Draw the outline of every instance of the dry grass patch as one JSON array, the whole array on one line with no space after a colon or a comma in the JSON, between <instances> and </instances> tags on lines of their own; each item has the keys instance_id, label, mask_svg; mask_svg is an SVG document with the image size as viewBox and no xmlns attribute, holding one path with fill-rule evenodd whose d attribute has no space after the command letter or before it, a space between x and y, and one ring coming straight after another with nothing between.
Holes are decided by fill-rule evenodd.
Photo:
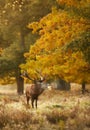
<instances>
[{"instance_id":1,"label":"dry grass patch","mask_svg":"<svg viewBox=\"0 0 90 130\"><path fill-rule=\"evenodd\" d=\"M43 130L89 130L90 128L90 95L88 94L83 95L77 90L78 91L71 90L69 93L68 91L66 92L55 90L50 91L46 90L39 98L38 105L38 109L32 109L30 106L28 107L27 108L25 95L21 96L15 95L1 95L0 98L0 130Z\"/></svg>"}]
</instances>

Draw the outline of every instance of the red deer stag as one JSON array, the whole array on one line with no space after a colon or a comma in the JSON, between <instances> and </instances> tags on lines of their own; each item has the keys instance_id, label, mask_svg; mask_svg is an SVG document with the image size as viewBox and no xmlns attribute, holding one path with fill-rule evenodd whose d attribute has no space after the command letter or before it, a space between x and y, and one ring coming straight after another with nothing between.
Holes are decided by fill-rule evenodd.
<instances>
[{"instance_id":1,"label":"red deer stag","mask_svg":"<svg viewBox=\"0 0 90 130\"><path fill-rule=\"evenodd\" d=\"M26 93L27 105L29 105L29 101L31 98L31 104L33 109L34 107L34 100L35 102L36 109L37 107L38 96L45 90L45 87L42 87L42 82L46 79L41 77L41 79L39 80L37 80L30 78L27 72L26 72L22 75L25 77L33 81L33 84L32 84L26 88L26 92L24 93Z\"/></svg>"}]
</instances>

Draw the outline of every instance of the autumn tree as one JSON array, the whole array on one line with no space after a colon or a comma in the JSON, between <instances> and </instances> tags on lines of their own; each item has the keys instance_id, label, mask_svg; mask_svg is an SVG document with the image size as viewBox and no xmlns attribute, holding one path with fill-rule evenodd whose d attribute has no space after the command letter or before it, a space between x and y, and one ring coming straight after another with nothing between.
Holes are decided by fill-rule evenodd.
<instances>
[{"instance_id":1,"label":"autumn tree","mask_svg":"<svg viewBox=\"0 0 90 130\"><path fill-rule=\"evenodd\" d=\"M82 73L83 71L83 78L81 82L82 84L82 93L86 92L85 91L85 84L90 82L90 79L88 78L90 71L90 66L89 68L90 64L90 30L89 32L90 26L90 1L88 0L82 0L78 1L78 0L73 1L75 0L70 1L70 0L69 1L67 0L63 1L59 0L58 1L61 5L61 3L68 8L67 9L67 10L76 16L78 16L82 18L83 20L84 18L84 21L83 26L87 25L89 27L85 30L84 30L80 36L72 41L72 42L69 43L66 48L68 49L72 48L72 49L74 52L79 51L81 51L83 54L83 58L87 65L84 64L82 69L81 67L79 70L79 73Z\"/></svg>"},{"instance_id":2,"label":"autumn tree","mask_svg":"<svg viewBox=\"0 0 90 130\"><path fill-rule=\"evenodd\" d=\"M52 9L50 9L54 1L54 0L51 3L51 0L43 0L45 1L39 0L33 0L35 1L29 0L4 0L6 1L1 0L0 3L0 47L3 48L4 51L3 52L0 56L0 77L5 77L9 76L10 77L14 76L16 78L17 86L17 92L19 93L23 93L24 86L24 81L22 77L20 75L20 70L19 65L24 62L24 60L23 53L24 53L29 50L29 47L32 42L34 42L37 37L37 35L32 36L30 29L29 30L27 26L29 22L37 21L43 16L47 14Z\"/></svg>"},{"instance_id":3,"label":"autumn tree","mask_svg":"<svg viewBox=\"0 0 90 130\"><path fill-rule=\"evenodd\" d=\"M83 0L79 1L73 1L69 0L64 1L58 0L58 1L61 5L62 3L64 8L60 9L53 8L51 13L44 17L38 22L34 22L34 23L28 25L28 27L33 29L33 33L39 33L40 37L33 46L31 46L29 53L25 53L26 60L26 64L21 65L21 66L23 70L25 69L29 72L32 77L38 77L38 76L35 71L36 67L39 71L41 71L43 75L48 75L50 79L51 78L54 77L54 78L58 77L69 82L74 82L82 84L85 83L90 83L90 60L89 56L90 52L90 48L89 27L90 29L89 22L89 18L88 13L89 15L90 8L88 8L89 2L88 0L86 1ZM80 13L78 16L78 11L80 11ZM83 12L86 11L86 14Z\"/></svg>"}]
</instances>

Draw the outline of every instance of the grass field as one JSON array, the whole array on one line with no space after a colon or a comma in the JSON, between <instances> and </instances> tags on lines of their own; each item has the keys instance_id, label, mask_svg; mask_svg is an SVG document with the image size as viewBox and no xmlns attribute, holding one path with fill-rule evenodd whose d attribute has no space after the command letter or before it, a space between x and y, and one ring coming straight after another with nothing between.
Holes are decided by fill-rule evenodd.
<instances>
[{"instance_id":1,"label":"grass field","mask_svg":"<svg viewBox=\"0 0 90 130\"><path fill-rule=\"evenodd\" d=\"M19 96L16 93L16 88L9 85L8 86L0 87L0 130L90 130L90 93L87 93L84 95L83 96L80 90L80 86L73 84L71 90L72 91L63 92L65 91L54 90L48 91L50 90L45 90L42 95L39 96L38 105L38 109L32 109L31 106L27 106L26 103L26 99L25 95ZM90 86L87 87L90 88Z\"/></svg>"}]
</instances>

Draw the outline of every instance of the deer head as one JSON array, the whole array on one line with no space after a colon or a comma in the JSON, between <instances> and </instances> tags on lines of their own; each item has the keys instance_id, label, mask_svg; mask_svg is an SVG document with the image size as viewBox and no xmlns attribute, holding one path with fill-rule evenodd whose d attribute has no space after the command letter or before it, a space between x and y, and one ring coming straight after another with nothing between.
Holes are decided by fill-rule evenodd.
<instances>
[{"instance_id":1,"label":"deer head","mask_svg":"<svg viewBox=\"0 0 90 130\"><path fill-rule=\"evenodd\" d=\"M27 78L30 80L35 83L40 82L41 84L44 80L45 81L46 78L42 76L42 74L37 70L35 71L39 74L40 78L41 79L34 79L30 77L27 71L25 71L20 75Z\"/></svg>"}]
</instances>

